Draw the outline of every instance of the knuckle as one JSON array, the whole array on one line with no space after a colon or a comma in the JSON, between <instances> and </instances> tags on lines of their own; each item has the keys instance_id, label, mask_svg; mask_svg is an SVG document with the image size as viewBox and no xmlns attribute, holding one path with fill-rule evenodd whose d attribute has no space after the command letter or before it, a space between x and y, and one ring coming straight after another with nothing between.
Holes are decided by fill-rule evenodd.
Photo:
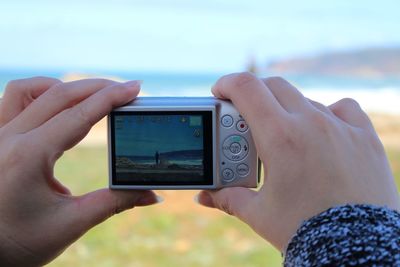
<instances>
[{"instance_id":1,"label":"knuckle","mask_svg":"<svg viewBox=\"0 0 400 267\"><path fill-rule=\"evenodd\" d=\"M282 125L280 125L275 127L274 131L272 134L273 139L277 141L273 145L280 150L280 149L284 149L286 151L297 151L301 150L302 146L302 142L299 142L299 133L295 132L291 126L287 126L285 127Z\"/></svg>"},{"instance_id":2,"label":"knuckle","mask_svg":"<svg viewBox=\"0 0 400 267\"><path fill-rule=\"evenodd\" d=\"M91 81L96 83L97 84L101 87L104 88L115 84L117 82L107 79L101 78L97 78L95 79L90 79Z\"/></svg>"},{"instance_id":3,"label":"knuckle","mask_svg":"<svg viewBox=\"0 0 400 267\"><path fill-rule=\"evenodd\" d=\"M283 119L280 117L275 116L264 120L260 121L260 125L262 126L263 130L265 129L269 129L269 133L274 137L272 138L277 138L284 137L291 134L293 132L292 129L292 118L289 116L284 116L283 114Z\"/></svg>"},{"instance_id":4,"label":"knuckle","mask_svg":"<svg viewBox=\"0 0 400 267\"><path fill-rule=\"evenodd\" d=\"M327 114L324 113L320 111L315 111L309 114L309 118L310 122L315 126L313 127L323 132L328 132L330 129L332 125L332 121Z\"/></svg>"},{"instance_id":5,"label":"knuckle","mask_svg":"<svg viewBox=\"0 0 400 267\"><path fill-rule=\"evenodd\" d=\"M221 210L225 212L227 214L231 216L235 216L234 215L233 211L229 202L228 202L222 201L224 202L221 202L220 206Z\"/></svg>"},{"instance_id":6,"label":"knuckle","mask_svg":"<svg viewBox=\"0 0 400 267\"><path fill-rule=\"evenodd\" d=\"M115 215L120 213L124 211L125 210L119 203L118 201L115 205L114 203L114 209L113 207L112 215Z\"/></svg>"},{"instance_id":7,"label":"knuckle","mask_svg":"<svg viewBox=\"0 0 400 267\"><path fill-rule=\"evenodd\" d=\"M91 120L88 112L84 105L77 105L73 107L71 116L72 116L76 119L77 119L84 129L90 129L92 125L92 121Z\"/></svg>"},{"instance_id":8,"label":"knuckle","mask_svg":"<svg viewBox=\"0 0 400 267\"><path fill-rule=\"evenodd\" d=\"M264 82L270 86L275 86L283 83L287 83L285 79L279 76L274 76L270 77L266 78L265 77Z\"/></svg>"},{"instance_id":9,"label":"knuckle","mask_svg":"<svg viewBox=\"0 0 400 267\"><path fill-rule=\"evenodd\" d=\"M289 135L289 127L291 126L285 126L282 122L275 118L273 118L266 122L267 123L270 125L273 125L270 130L271 134L273 134L275 138L285 137Z\"/></svg>"},{"instance_id":10,"label":"knuckle","mask_svg":"<svg viewBox=\"0 0 400 267\"><path fill-rule=\"evenodd\" d=\"M57 85L55 84L60 84L63 82L60 80L55 78L44 76L36 76L30 79L33 80L40 80L44 82L48 82L46 83Z\"/></svg>"},{"instance_id":11,"label":"knuckle","mask_svg":"<svg viewBox=\"0 0 400 267\"><path fill-rule=\"evenodd\" d=\"M22 82L22 80L20 79L16 80L12 80L7 83L5 89L5 94L9 94L14 92L19 89Z\"/></svg>"},{"instance_id":12,"label":"knuckle","mask_svg":"<svg viewBox=\"0 0 400 267\"><path fill-rule=\"evenodd\" d=\"M39 76L33 76L29 78L21 79L23 81L31 81L35 80L50 81L60 81L57 79L45 76L37 75Z\"/></svg>"},{"instance_id":13,"label":"knuckle","mask_svg":"<svg viewBox=\"0 0 400 267\"><path fill-rule=\"evenodd\" d=\"M347 108L354 108L361 109L360 106L360 104L355 100L351 98L344 98L339 101L339 102L342 107Z\"/></svg>"},{"instance_id":14,"label":"knuckle","mask_svg":"<svg viewBox=\"0 0 400 267\"><path fill-rule=\"evenodd\" d=\"M123 101L129 97L130 97L130 94L122 84L116 84L109 88L108 88L103 92L102 92L101 96L98 101L104 106L108 107L110 109L114 106L120 104L121 101Z\"/></svg>"},{"instance_id":15,"label":"knuckle","mask_svg":"<svg viewBox=\"0 0 400 267\"><path fill-rule=\"evenodd\" d=\"M8 88L12 88L17 86L23 82L25 80L23 79L16 79L8 81L8 83L6 85L6 89Z\"/></svg>"},{"instance_id":16,"label":"knuckle","mask_svg":"<svg viewBox=\"0 0 400 267\"><path fill-rule=\"evenodd\" d=\"M107 213L107 217L111 217L112 216L120 213L127 209L124 207L126 206L124 202L119 198L118 197L114 197L111 206L111 208L108 214Z\"/></svg>"},{"instance_id":17,"label":"knuckle","mask_svg":"<svg viewBox=\"0 0 400 267\"><path fill-rule=\"evenodd\" d=\"M255 75L249 72L242 72L233 75L231 80L231 84L233 88L241 88L246 87L250 84L251 84L258 79Z\"/></svg>"},{"instance_id":18,"label":"knuckle","mask_svg":"<svg viewBox=\"0 0 400 267\"><path fill-rule=\"evenodd\" d=\"M110 87L112 88L106 88L110 90L106 90L106 92L109 96L114 97L115 97L126 91L126 87L122 84L115 84Z\"/></svg>"},{"instance_id":19,"label":"knuckle","mask_svg":"<svg viewBox=\"0 0 400 267\"><path fill-rule=\"evenodd\" d=\"M68 101L71 97L69 91L62 85L64 84L59 83L57 84L55 84L49 91L49 93L52 98L59 99L64 99Z\"/></svg>"},{"instance_id":20,"label":"knuckle","mask_svg":"<svg viewBox=\"0 0 400 267\"><path fill-rule=\"evenodd\" d=\"M223 211L229 215L233 216L234 215L234 211L227 191L226 192L226 188L225 188L221 190L220 189L218 202L219 204L219 208Z\"/></svg>"},{"instance_id":21,"label":"knuckle","mask_svg":"<svg viewBox=\"0 0 400 267\"><path fill-rule=\"evenodd\" d=\"M48 83L49 85L62 83L60 80L53 78L42 76L36 76L29 78L12 80L8 82L5 88L5 93L10 94L23 93L26 89L27 88L31 88L35 87L36 82Z\"/></svg>"},{"instance_id":22,"label":"knuckle","mask_svg":"<svg viewBox=\"0 0 400 267\"><path fill-rule=\"evenodd\" d=\"M308 101L315 107L320 110L324 112L329 112L328 107L321 103L316 101L310 100Z\"/></svg>"},{"instance_id":23,"label":"knuckle","mask_svg":"<svg viewBox=\"0 0 400 267\"><path fill-rule=\"evenodd\" d=\"M32 79L36 79L45 80L53 81L58 82L56 81L60 82L60 80L55 78L44 76L39 76L41 75L32 77Z\"/></svg>"},{"instance_id":24,"label":"knuckle","mask_svg":"<svg viewBox=\"0 0 400 267\"><path fill-rule=\"evenodd\" d=\"M374 152L381 155L385 155L385 153L386 153L383 145L376 132L372 131L366 131L366 136L367 142L372 148Z\"/></svg>"},{"instance_id":25,"label":"knuckle","mask_svg":"<svg viewBox=\"0 0 400 267\"><path fill-rule=\"evenodd\" d=\"M22 138L12 138L12 139L8 141L6 146L2 146L2 150L6 153L1 153L5 156L4 160L2 160L8 168L11 167L15 166L19 164L24 161L24 160L27 156L26 152L31 142L27 142L26 139Z\"/></svg>"},{"instance_id":26,"label":"knuckle","mask_svg":"<svg viewBox=\"0 0 400 267\"><path fill-rule=\"evenodd\" d=\"M113 81L103 78L96 78L95 80L99 83L103 84L104 85L108 85L114 83Z\"/></svg>"}]
</instances>

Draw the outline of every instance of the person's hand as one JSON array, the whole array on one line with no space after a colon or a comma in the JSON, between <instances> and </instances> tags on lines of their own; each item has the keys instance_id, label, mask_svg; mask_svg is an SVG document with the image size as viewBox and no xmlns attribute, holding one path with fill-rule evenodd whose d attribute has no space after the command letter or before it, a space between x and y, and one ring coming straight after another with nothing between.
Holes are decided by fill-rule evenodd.
<instances>
[{"instance_id":1,"label":"person's hand","mask_svg":"<svg viewBox=\"0 0 400 267\"><path fill-rule=\"evenodd\" d=\"M91 79L64 83L52 78L37 77L28 79L12 81L8 84L0 105L0 266L38 266L49 262L92 227L103 221L112 215L135 206L151 205L157 202L157 196L151 191L126 192L103 189L80 196L72 196L67 188L62 185L54 176L54 164L61 155L80 141L88 132L92 126L115 107L127 103L139 94L140 82L119 83L102 79Z\"/></svg>"},{"instance_id":2,"label":"person's hand","mask_svg":"<svg viewBox=\"0 0 400 267\"><path fill-rule=\"evenodd\" d=\"M245 188L226 188L219 191L202 191L198 197L198 201L205 206L217 208L237 217L249 225L260 235L282 251L303 221L331 207L343 204L380 204L400 211L399 198L391 171L382 145L368 117L354 100L343 99L328 107L306 98L293 86L281 78L260 79L249 73L225 75L215 84L212 90L213 94L219 98L230 99L248 123L255 141L257 151L264 165L264 184L258 192Z\"/></svg>"}]
</instances>

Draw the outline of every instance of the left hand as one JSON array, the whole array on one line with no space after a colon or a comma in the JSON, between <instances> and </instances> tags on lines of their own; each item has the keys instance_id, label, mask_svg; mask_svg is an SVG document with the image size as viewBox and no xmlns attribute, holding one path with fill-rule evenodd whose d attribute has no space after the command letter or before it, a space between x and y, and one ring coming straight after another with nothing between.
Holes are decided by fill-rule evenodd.
<instances>
[{"instance_id":1,"label":"left hand","mask_svg":"<svg viewBox=\"0 0 400 267\"><path fill-rule=\"evenodd\" d=\"M140 85L137 81L122 83L101 79L91 79L64 83L52 78L37 77L29 79L17 80L9 83L0 104L0 266L36 266L43 265L62 253L66 248L91 228L115 214L135 206L143 206L157 203L157 196L152 191L114 191L103 189L80 196L72 196L69 190L54 177L54 167L57 160L64 152L78 143L89 131L94 124L116 107L131 101L139 93Z\"/></svg>"}]
</instances>

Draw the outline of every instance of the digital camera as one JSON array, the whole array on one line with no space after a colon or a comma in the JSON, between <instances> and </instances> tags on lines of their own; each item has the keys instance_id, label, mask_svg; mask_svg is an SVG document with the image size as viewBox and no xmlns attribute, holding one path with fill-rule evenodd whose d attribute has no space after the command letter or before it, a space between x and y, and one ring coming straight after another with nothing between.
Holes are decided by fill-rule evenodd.
<instances>
[{"instance_id":1,"label":"digital camera","mask_svg":"<svg viewBox=\"0 0 400 267\"><path fill-rule=\"evenodd\" d=\"M109 187L115 189L216 189L224 187L257 187L260 179L260 165L250 130L248 126L231 102L211 97L139 97L127 105L114 109L108 117L109 175Z\"/></svg>"}]
</instances>

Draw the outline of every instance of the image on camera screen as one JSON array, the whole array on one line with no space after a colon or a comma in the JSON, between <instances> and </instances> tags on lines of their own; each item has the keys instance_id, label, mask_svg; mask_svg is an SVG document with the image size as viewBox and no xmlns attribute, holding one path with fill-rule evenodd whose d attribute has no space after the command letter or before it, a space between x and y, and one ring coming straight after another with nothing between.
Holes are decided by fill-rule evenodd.
<instances>
[{"instance_id":1,"label":"image on camera screen","mask_svg":"<svg viewBox=\"0 0 400 267\"><path fill-rule=\"evenodd\" d=\"M205 138L205 123L207 126L207 121L204 112L196 112L177 114L171 114L152 112L151 114L147 113L138 113L126 115L114 115L114 138L115 142L114 146L115 152L114 164L115 168L115 177L118 182L126 182L134 184L165 184L169 185L180 184L203 184L209 181L205 177L205 166L209 163L209 159L205 159L205 150L211 151L209 137Z\"/></svg>"}]
</instances>

